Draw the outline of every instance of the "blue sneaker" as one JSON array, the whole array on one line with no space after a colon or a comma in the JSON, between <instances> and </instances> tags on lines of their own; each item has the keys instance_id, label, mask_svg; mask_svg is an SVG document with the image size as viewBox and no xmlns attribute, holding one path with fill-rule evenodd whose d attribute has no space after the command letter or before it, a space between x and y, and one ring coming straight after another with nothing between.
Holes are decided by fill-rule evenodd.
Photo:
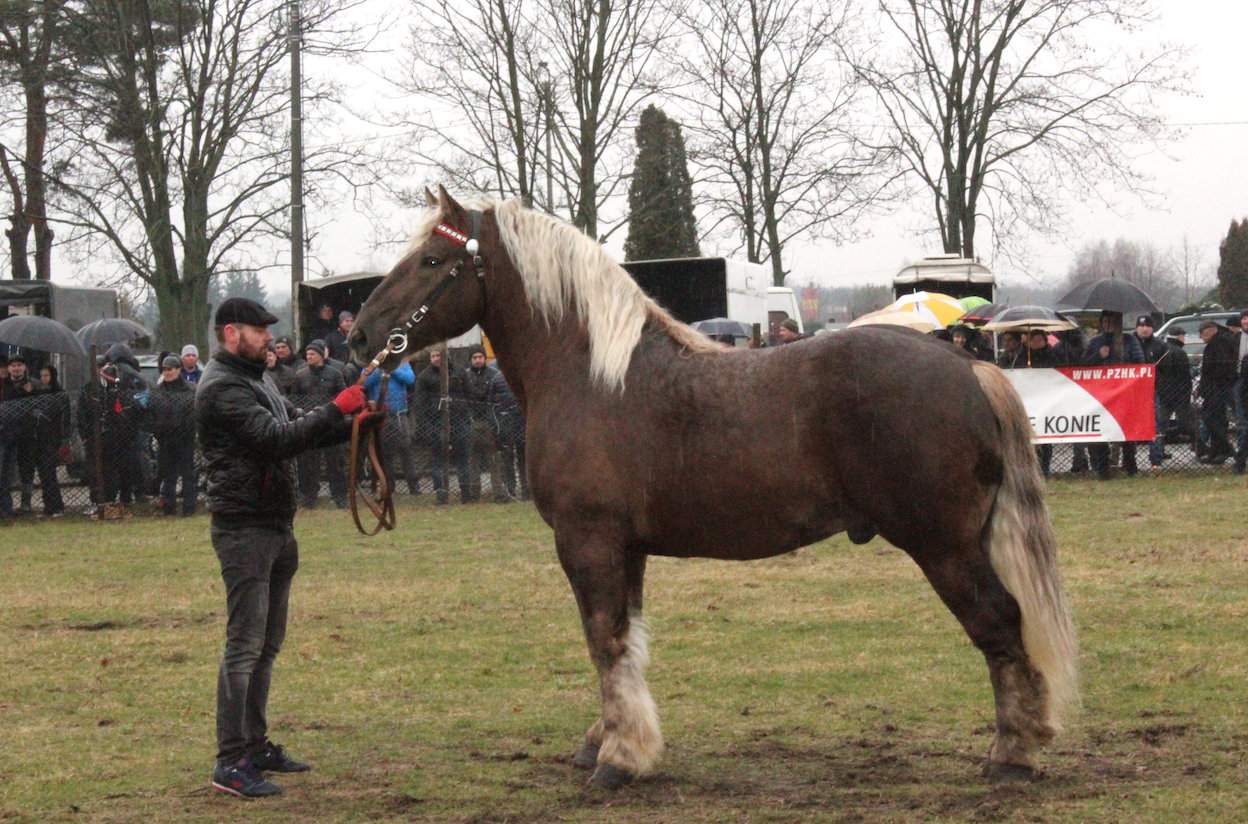
<instances>
[{"instance_id":1,"label":"blue sneaker","mask_svg":"<svg viewBox=\"0 0 1248 824\"><path fill-rule=\"evenodd\" d=\"M299 762L289 757L282 746L266 740L264 748L252 754L251 763L254 768L260 771L290 773L308 771L312 768L308 764Z\"/></svg>"},{"instance_id":2,"label":"blue sneaker","mask_svg":"<svg viewBox=\"0 0 1248 824\"><path fill-rule=\"evenodd\" d=\"M282 791L280 787L262 777L249 758L244 757L233 765L219 765L214 769L211 784L216 790L241 798L251 799L279 795Z\"/></svg>"}]
</instances>

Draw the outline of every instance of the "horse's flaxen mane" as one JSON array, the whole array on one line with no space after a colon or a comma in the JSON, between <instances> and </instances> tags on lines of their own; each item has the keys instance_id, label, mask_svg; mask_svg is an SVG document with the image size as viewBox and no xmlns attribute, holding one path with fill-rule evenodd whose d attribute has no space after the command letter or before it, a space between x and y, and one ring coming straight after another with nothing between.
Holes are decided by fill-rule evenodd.
<instances>
[{"instance_id":1,"label":"horse's flaxen mane","mask_svg":"<svg viewBox=\"0 0 1248 824\"><path fill-rule=\"evenodd\" d=\"M589 338L591 379L610 390L623 390L626 372L646 321L650 320L680 346L691 352L719 352L724 347L674 318L647 296L623 268L610 258L602 246L571 225L523 207L519 200L475 202L467 208L492 209L507 253L520 274L533 312L550 322L559 320L572 308L584 324ZM435 211L418 230L417 238L426 238L438 219Z\"/></svg>"}]
</instances>

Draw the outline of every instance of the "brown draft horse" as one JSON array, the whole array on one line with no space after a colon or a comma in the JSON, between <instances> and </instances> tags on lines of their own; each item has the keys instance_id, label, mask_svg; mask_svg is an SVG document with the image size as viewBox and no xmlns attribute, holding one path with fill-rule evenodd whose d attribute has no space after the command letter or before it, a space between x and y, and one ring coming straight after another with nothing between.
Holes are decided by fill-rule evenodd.
<instances>
[{"instance_id":1,"label":"brown draft horse","mask_svg":"<svg viewBox=\"0 0 1248 824\"><path fill-rule=\"evenodd\" d=\"M726 349L679 323L646 296L594 241L568 225L509 201L460 206L441 187L410 249L369 298L356 320L352 343L357 359L366 360L421 306L420 322L408 325L407 354L480 325L489 336L527 420L528 472L536 507L554 531L558 556L574 592L601 689L602 711L575 754L576 765L594 769L592 783L613 788L651 770L663 749L656 709L645 680L648 633L641 616L645 560L652 555L746 560L782 554L845 530L859 544L877 533L910 555L986 659L995 696L996 728L984 772L994 778L1031 775L1036 751L1056 734L1062 708L1076 698L1076 640L1056 566L1056 550L1025 411L1000 369L968 358L946 343L902 329L869 326L763 350ZM476 229L481 257L469 271L464 240ZM465 234L457 239L439 233L448 226Z\"/></svg>"}]
</instances>

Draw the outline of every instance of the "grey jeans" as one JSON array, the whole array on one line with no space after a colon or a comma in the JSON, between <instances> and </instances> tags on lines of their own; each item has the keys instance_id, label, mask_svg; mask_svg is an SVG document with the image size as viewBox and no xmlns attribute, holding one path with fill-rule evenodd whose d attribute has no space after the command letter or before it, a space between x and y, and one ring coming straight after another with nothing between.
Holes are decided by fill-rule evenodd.
<instances>
[{"instance_id":1,"label":"grey jeans","mask_svg":"<svg viewBox=\"0 0 1248 824\"><path fill-rule=\"evenodd\" d=\"M217 694L217 763L229 764L265 746L267 731L266 707L274 659L281 648L285 636L290 589L298 564L298 546L289 526L232 525L227 519L215 518L211 529L212 544L219 560L227 598L226 646L219 671Z\"/></svg>"}]
</instances>

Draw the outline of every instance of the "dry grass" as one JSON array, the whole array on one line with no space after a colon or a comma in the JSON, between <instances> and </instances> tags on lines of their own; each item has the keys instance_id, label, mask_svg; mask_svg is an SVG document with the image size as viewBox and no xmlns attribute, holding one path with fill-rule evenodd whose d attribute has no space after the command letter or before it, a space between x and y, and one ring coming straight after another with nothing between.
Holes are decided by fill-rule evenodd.
<instances>
[{"instance_id":1,"label":"dry grass","mask_svg":"<svg viewBox=\"0 0 1248 824\"><path fill-rule=\"evenodd\" d=\"M394 821L1121 821L1248 821L1245 617L1248 613L1248 487L1229 478L1147 479L1111 483L1055 483L1050 500L1083 646L1084 712L1043 758L1047 775L1035 784L993 786L978 776L990 736L991 696L982 660L906 557L880 541L858 548L839 538L778 559L743 564L653 559L648 576L647 611L654 633L651 681L670 748L656 776L610 797L586 790L568 758L596 711L596 696L571 596L554 555L549 531L526 505L401 510L398 531L375 539L360 538L341 513L318 511L300 517L301 555L287 646L279 660L271 709L274 736L317 765L313 774L286 779L284 797L245 806L251 820ZM0 530L0 820L213 821L240 815L242 802L209 794L215 671L222 641L223 593L204 518L100 524L72 520Z\"/></svg>"}]
</instances>

